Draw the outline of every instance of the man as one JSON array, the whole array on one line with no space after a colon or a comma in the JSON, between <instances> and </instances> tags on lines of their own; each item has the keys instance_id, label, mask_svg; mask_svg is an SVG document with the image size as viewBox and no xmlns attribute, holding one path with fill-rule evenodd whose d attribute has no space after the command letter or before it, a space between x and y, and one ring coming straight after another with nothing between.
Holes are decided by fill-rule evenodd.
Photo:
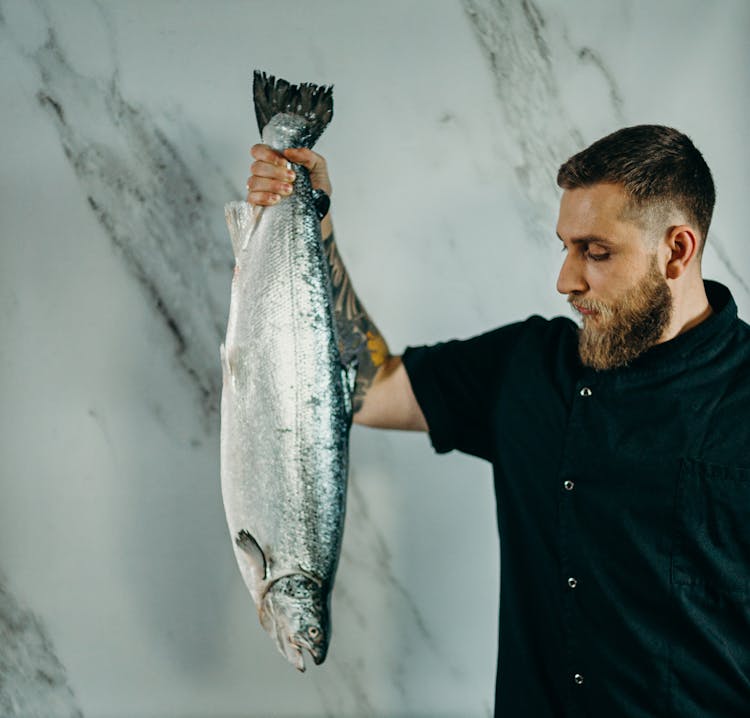
<instances>
[{"instance_id":1,"label":"man","mask_svg":"<svg viewBox=\"0 0 750 718\"><path fill-rule=\"evenodd\" d=\"M407 349L402 357L393 356L354 293L334 244L330 215L321 224L331 266L337 317L343 340L358 348L360 361L354 422L370 426L428 431L438 453L455 449L487 459L493 466L501 547L501 594L496 709L497 716L592 716L598 718L661 716L746 716L750 708L750 327L738 319L735 303L726 287L702 279L700 263L714 204L714 183L702 155L685 135L663 126L637 126L616 131L564 162L557 177L562 193L557 230L565 255L556 286L582 318L580 331L570 319L533 317L468 340ZM290 192L293 179L282 156L259 144L248 185L248 202L266 206ZM314 186L331 191L324 159L308 150L287 150L285 158L309 168Z\"/></svg>"}]
</instances>

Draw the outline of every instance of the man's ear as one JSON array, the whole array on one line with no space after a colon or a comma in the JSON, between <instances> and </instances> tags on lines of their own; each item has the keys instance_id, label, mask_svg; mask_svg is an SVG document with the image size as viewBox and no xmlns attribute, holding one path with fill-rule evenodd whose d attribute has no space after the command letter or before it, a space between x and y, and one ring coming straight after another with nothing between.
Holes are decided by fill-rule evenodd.
<instances>
[{"instance_id":1,"label":"man's ear","mask_svg":"<svg viewBox=\"0 0 750 718\"><path fill-rule=\"evenodd\" d=\"M678 279L698 258L700 245L700 241L695 231L690 225L682 224L670 228L667 233L665 241L670 253L668 259L666 267L666 278L671 279Z\"/></svg>"}]
</instances>

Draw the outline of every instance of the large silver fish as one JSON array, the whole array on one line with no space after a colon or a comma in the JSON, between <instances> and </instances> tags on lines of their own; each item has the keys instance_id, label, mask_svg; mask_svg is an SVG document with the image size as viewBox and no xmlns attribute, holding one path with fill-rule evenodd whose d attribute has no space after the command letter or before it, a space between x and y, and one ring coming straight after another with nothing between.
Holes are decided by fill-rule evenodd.
<instances>
[{"instance_id":1,"label":"large silver fish","mask_svg":"<svg viewBox=\"0 0 750 718\"><path fill-rule=\"evenodd\" d=\"M341 364L331 297L330 277L307 170L294 164L297 177L293 193L273 206L254 209L245 202L228 203L225 210L236 261L225 342L221 347L223 386L221 401L221 483L225 511L240 571L257 607L260 622L276 642L281 653L300 671L304 670L303 648L308 651L317 665L325 659L330 638L330 595L339 556L344 520L354 367ZM312 147L332 117L332 88L305 84L298 86L255 72L253 88L257 121L265 143L278 150L291 147Z\"/></svg>"}]
</instances>

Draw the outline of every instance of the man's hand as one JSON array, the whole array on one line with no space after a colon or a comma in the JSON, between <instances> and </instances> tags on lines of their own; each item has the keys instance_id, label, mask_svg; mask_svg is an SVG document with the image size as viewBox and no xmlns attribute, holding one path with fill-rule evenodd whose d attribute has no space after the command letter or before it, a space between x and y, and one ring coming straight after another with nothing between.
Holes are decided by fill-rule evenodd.
<instances>
[{"instance_id":1,"label":"man's hand","mask_svg":"<svg viewBox=\"0 0 750 718\"><path fill-rule=\"evenodd\" d=\"M247 182L247 202L253 205L265 206L274 205L284 196L291 194L295 175L287 163L292 162L306 168L310 175L312 189L323 189L330 197L332 190L325 159L320 155L306 148L287 149L280 153L263 144L256 144L251 149L251 154L255 161L250 168L251 174ZM332 232L330 212L321 220L321 234L324 239L330 236Z\"/></svg>"},{"instance_id":2,"label":"man's hand","mask_svg":"<svg viewBox=\"0 0 750 718\"><path fill-rule=\"evenodd\" d=\"M324 190L330 197L332 190L325 159L320 155L306 148L288 149L280 153L263 144L256 144L251 149L251 154L255 161L250 168L251 174L247 182L247 201L254 205L266 206L275 204L283 196L291 194L295 175L288 165L288 161L303 166L309 171L312 188Z\"/></svg>"}]
</instances>

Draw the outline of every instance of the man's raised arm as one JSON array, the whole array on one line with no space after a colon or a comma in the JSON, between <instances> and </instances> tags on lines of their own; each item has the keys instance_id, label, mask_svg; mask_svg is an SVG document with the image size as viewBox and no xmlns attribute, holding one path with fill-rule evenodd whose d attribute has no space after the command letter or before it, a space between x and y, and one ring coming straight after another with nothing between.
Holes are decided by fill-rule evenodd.
<instances>
[{"instance_id":1,"label":"man's raised arm","mask_svg":"<svg viewBox=\"0 0 750 718\"><path fill-rule=\"evenodd\" d=\"M358 366L353 402L354 422L372 427L428 431L427 423L413 393L409 379L400 357L391 355L385 340L357 297L335 243L330 212L321 220L321 232L331 274L334 309L343 361L356 358ZM309 172L313 189L321 189L331 195L331 186L324 158L308 149L288 149L281 155L265 145L254 145L251 152L254 159L248 184L247 201L254 205L266 206L275 204L282 197L291 193L294 176L287 164L287 160L305 167Z\"/></svg>"}]
</instances>

